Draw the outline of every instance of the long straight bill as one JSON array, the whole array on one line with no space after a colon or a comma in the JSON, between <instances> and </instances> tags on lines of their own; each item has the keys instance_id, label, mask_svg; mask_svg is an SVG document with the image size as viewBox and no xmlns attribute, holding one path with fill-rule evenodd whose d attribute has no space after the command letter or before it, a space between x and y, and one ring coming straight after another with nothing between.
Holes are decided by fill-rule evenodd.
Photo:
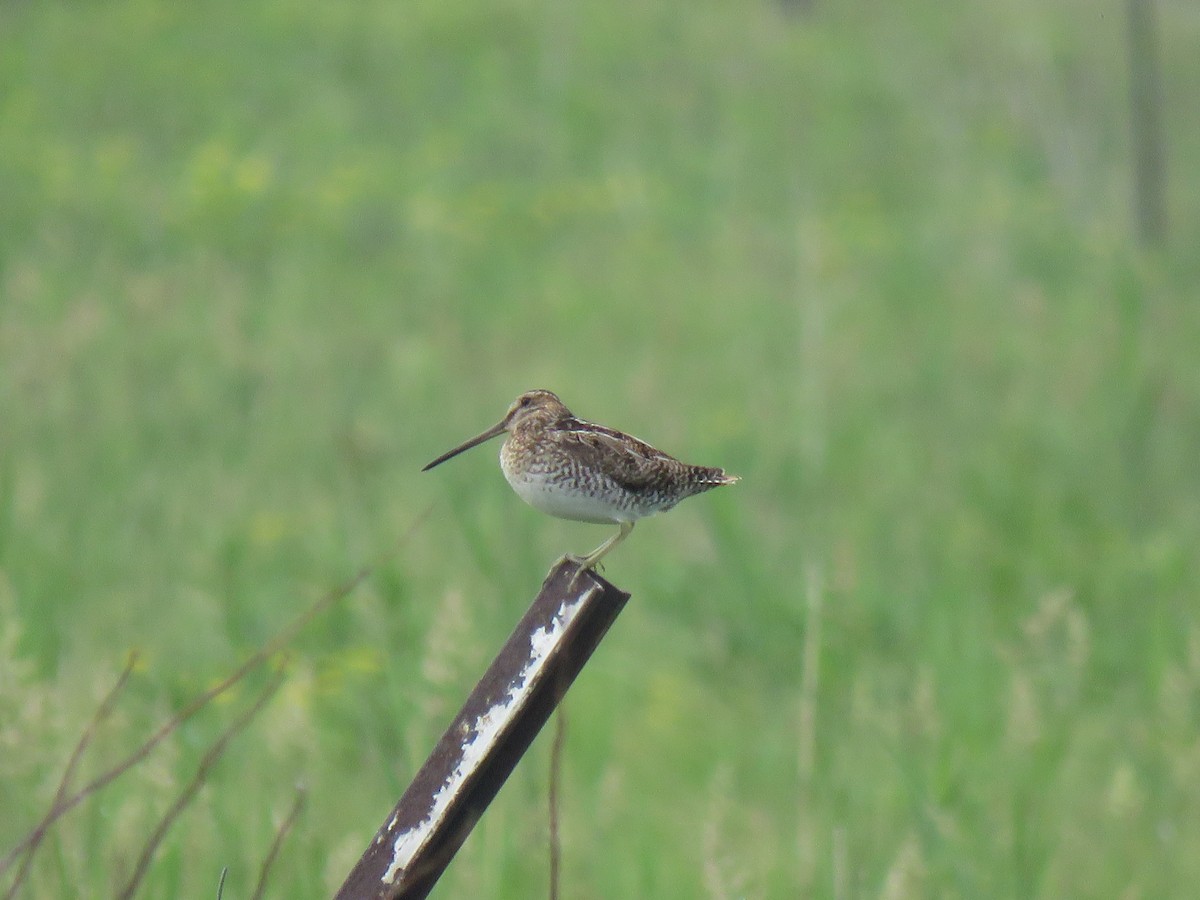
<instances>
[{"instance_id":1,"label":"long straight bill","mask_svg":"<svg viewBox=\"0 0 1200 900\"><path fill-rule=\"evenodd\" d=\"M503 421L438 457L423 467L421 471L426 471L457 455L482 443L502 433L506 429Z\"/></svg>"}]
</instances>

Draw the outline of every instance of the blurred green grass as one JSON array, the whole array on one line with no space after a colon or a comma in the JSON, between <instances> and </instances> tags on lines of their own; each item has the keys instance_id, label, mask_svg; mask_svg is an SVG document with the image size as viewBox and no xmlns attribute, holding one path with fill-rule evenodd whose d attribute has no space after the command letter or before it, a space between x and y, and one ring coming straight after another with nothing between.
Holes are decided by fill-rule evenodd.
<instances>
[{"instance_id":1,"label":"blurred green grass","mask_svg":"<svg viewBox=\"0 0 1200 900\"><path fill-rule=\"evenodd\" d=\"M434 512L375 578L298 640L284 693L223 763L169 839L146 887L154 897L209 892L229 864L228 892L246 893L298 780L312 798L273 879L273 893L323 897L335 889L556 557L597 544L597 528L551 521L520 505L496 470L493 446L422 477L420 464L493 421L521 389L551 387L581 415L632 431L692 461L723 465L745 481L641 525L607 570L635 598L571 694L564 803L566 895L583 897L884 896L1043 897L1190 896L1198 871L1200 636L1195 614L1200 523L1200 265L1200 128L1194 115L1199 23L1187 3L1162 3L1173 237L1159 253L1140 253L1131 239L1121 9L1012 0L977 9L832 7L792 16L774 5L374 3L340 5L124 2L5 4L0 16L0 773L0 846L11 845L43 810L75 737L132 646L146 661L93 761L93 774L319 595L389 547L432 502ZM111 892L128 872L146 834L233 710L222 706L201 717L139 771L64 821L36 866L30 896ZM536 746L447 873L442 894L527 897L545 890L545 747ZM819 614L817 683L803 681L804 641ZM815 615L805 586L814 574L823 588Z\"/></svg>"}]
</instances>

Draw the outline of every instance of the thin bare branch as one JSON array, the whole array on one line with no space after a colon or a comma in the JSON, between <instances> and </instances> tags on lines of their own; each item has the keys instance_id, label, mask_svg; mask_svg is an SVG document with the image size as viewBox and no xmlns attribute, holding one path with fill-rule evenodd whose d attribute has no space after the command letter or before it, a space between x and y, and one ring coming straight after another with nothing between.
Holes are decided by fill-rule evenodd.
<instances>
[{"instance_id":1,"label":"thin bare branch","mask_svg":"<svg viewBox=\"0 0 1200 900\"><path fill-rule=\"evenodd\" d=\"M307 795L306 790L303 786L298 786L292 806L277 831L271 847L261 866L258 881L250 900L260 900L264 895L269 876L270 870L281 848L283 841L302 811L305 804Z\"/></svg>"},{"instance_id":2,"label":"thin bare branch","mask_svg":"<svg viewBox=\"0 0 1200 900\"><path fill-rule=\"evenodd\" d=\"M231 674L213 687L197 696L171 718L137 749L123 760L73 793L57 797L41 821L6 854L0 865L0 874L6 871L21 854L28 854L31 848L41 842L46 831L55 821L143 760L155 747L217 697L227 691L287 645L316 618L350 594L405 545L421 527L433 509L431 505L422 511L391 547L372 563L364 567L345 583L321 596L295 619L253 653ZM6 897L14 896L15 885Z\"/></svg>"},{"instance_id":3,"label":"thin bare branch","mask_svg":"<svg viewBox=\"0 0 1200 900\"><path fill-rule=\"evenodd\" d=\"M138 658L135 650L129 654L125 665L117 680L97 707L79 739L69 759L58 784L50 809L30 834L28 841L11 851L0 864L0 873L6 872L17 856L24 852L24 856L17 874L5 895L5 900L15 897L28 874L35 854L48 832L54 809L61 803L69 788L83 754L92 741L99 726L110 714L116 699L127 684Z\"/></svg>"},{"instance_id":4,"label":"thin bare branch","mask_svg":"<svg viewBox=\"0 0 1200 900\"><path fill-rule=\"evenodd\" d=\"M164 814L155 830L145 844L134 871L124 889L115 896L122 900L133 897L145 876L155 853L167 832L207 779L213 767L223 754L232 738L242 731L257 715L279 688L285 678L282 667L260 693L254 704L238 715L213 743L202 759L192 779Z\"/></svg>"}]
</instances>

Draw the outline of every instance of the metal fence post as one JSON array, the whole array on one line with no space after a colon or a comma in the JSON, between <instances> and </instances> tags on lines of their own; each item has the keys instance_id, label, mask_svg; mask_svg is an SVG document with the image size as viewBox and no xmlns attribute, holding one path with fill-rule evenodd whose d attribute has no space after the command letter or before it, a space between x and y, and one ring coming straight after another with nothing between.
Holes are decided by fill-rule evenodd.
<instances>
[{"instance_id":1,"label":"metal fence post","mask_svg":"<svg viewBox=\"0 0 1200 900\"><path fill-rule=\"evenodd\" d=\"M552 569L535 600L346 879L336 896L337 900L416 900L427 896L454 855L551 714L630 596L593 573L582 574L572 586L578 565L565 560Z\"/></svg>"}]
</instances>

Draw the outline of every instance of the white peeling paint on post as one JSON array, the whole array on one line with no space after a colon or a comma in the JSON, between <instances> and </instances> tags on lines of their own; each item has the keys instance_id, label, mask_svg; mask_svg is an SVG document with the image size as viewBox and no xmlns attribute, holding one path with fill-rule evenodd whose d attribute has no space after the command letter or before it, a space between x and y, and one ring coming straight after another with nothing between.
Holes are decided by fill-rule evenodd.
<instances>
[{"instance_id":1,"label":"white peeling paint on post","mask_svg":"<svg viewBox=\"0 0 1200 900\"><path fill-rule=\"evenodd\" d=\"M387 833L391 831L394 828L399 817L398 813L393 813L393 814L385 825L376 836L373 843L377 845L383 842Z\"/></svg>"},{"instance_id":2,"label":"white peeling paint on post","mask_svg":"<svg viewBox=\"0 0 1200 900\"><path fill-rule=\"evenodd\" d=\"M473 735L462 744L459 762L434 797L428 816L419 824L402 832L395 838L391 863L381 879L384 884L393 884L433 835L435 824L441 821L464 786L466 778L476 770L478 763L491 753L506 726L523 707L540 677L552 652L588 597L596 588L592 587L561 607L549 625L539 629L530 636L530 652L526 663L509 684L507 697L477 717L463 735ZM388 825L394 825L395 817Z\"/></svg>"}]
</instances>

